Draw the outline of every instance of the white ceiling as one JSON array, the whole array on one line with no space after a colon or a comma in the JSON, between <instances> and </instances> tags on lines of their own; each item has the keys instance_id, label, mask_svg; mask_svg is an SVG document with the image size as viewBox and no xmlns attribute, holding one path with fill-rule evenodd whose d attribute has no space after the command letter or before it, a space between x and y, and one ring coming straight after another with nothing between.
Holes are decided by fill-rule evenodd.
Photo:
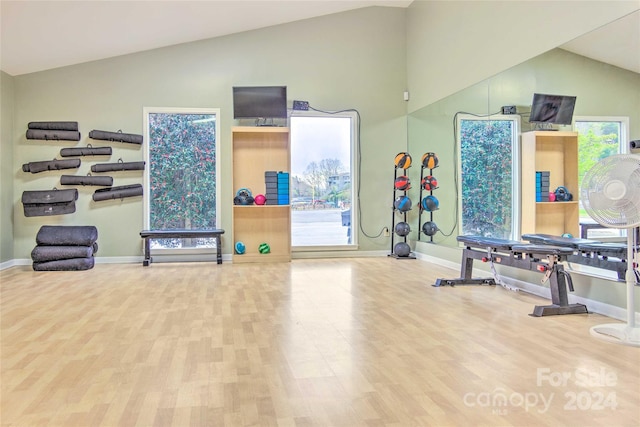
<instances>
[{"instance_id":1,"label":"white ceiling","mask_svg":"<svg viewBox=\"0 0 640 427\"><path fill-rule=\"evenodd\" d=\"M225 35L370 6L384 6L407 7L413 0L202 0L198 1L178 0L60 1L0 0L0 69L11 75L19 75L167 46ZM582 55L640 73L640 11L560 47Z\"/></svg>"}]
</instances>

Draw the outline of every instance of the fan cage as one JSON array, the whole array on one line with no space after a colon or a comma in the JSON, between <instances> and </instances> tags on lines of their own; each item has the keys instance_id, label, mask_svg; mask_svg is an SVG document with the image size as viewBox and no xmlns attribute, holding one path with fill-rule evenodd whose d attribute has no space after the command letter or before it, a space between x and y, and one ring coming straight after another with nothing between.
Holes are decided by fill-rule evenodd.
<instances>
[{"instance_id":1,"label":"fan cage","mask_svg":"<svg viewBox=\"0 0 640 427\"><path fill-rule=\"evenodd\" d=\"M640 226L640 156L629 154L612 155L601 160L592 167L585 175L583 181L581 199L582 204L589 216L601 225L610 228L618 228L623 229ZM612 186L618 189L623 188L623 195L616 192L612 195L610 190Z\"/></svg>"}]
</instances>

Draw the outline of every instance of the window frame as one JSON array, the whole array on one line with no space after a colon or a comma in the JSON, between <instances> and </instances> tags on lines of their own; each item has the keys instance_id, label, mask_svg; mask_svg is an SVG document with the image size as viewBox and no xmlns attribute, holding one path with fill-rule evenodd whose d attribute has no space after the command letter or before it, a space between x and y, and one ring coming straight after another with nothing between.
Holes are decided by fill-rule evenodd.
<instances>
[{"instance_id":1,"label":"window frame","mask_svg":"<svg viewBox=\"0 0 640 427\"><path fill-rule=\"evenodd\" d=\"M466 113L458 113L455 118L457 162L458 167L456 173L458 197L457 203L458 229L461 235L463 232L463 211L462 188L462 158L461 123L463 120L486 121L509 121L513 122L512 133L512 175L511 194L513 195L512 206L512 227L510 239L516 240L520 240L521 220L521 193L520 189L521 185L521 158L520 154L521 136L521 117L518 115L511 115L495 114L483 116Z\"/></svg>"},{"instance_id":2,"label":"window frame","mask_svg":"<svg viewBox=\"0 0 640 427\"><path fill-rule=\"evenodd\" d=\"M346 118L350 119L350 155L351 195L352 199L351 204L351 226L350 235L351 243L339 245L294 246L292 243L292 253L313 252L344 251L350 251L359 249L358 241L359 219L359 201L358 197L359 179L359 170L358 165L360 164L359 155L359 114L354 110L346 110L334 112L329 112L311 109L309 110L298 110L292 111L289 120L289 126L291 131L291 120L297 117L338 118ZM291 144L293 148L293 141Z\"/></svg>"},{"instance_id":3,"label":"window frame","mask_svg":"<svg viewBox=\"0 0 640 427\"><path fill-rule=\"evenodd\" d=\"M150 225L150 174L151 170L150 165L149 114L183 114L214 115L216 120L215 133L215 149L216 163L215 167L216 179L216 217L215 228L220 229L221 225L222 210L220 191L223 185L223 180L220 173L221 153L221 148L222 142L220 138L221 132L220 133L221 121L220 108L198 108L176 107L143 107L143 137L147 144L143 144L143 156L146 166L143 181L146 190L143 195L143 229L149 229ZM216 248L156 248L151 251L158 255L204 255L215 254L217 250ZM186 258L182 257L179 259L183 260Z\"/></svg>"}]
</instances>

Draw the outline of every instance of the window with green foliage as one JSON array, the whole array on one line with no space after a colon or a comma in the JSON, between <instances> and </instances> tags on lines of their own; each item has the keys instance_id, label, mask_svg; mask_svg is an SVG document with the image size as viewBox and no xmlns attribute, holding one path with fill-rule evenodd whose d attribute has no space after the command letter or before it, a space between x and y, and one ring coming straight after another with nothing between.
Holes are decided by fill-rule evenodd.
<instances>
[{"instance_id":1,"label":"window with green foliage","mask_svg":"<svg viewBox=\"0 0 640 427\"><path fill-rule=\"evenodd\" d=\"M486 118L464 115L460 115L457 120L460 157L459 199L460 207L460 234L471 235L480 235L489 237L515 239L519 231L517 198L518 172L518 123L516 118L508 116Z\"/></svg>"},{"instance_id":2,"label":"window with green foliage","mask_svg":"<svg viewBox=\"0 0 640 427\"><path fill-rule=\"evenodd\" d=\"M609 156L628 152L627 137L628 117L575 117L574 128L578 133L578 183L581 190L584 175L599 161ZM589 237L599 238L608 237L618 237L624 235L624 230L612 229L589 230ZM580 222L589 222L593 221L580 205Z\"/></svg>"},{"instance_id":3,"label":"window with green foliage","mask_svg":"<svg viewBox=\"0 0 640 427\"><path fill-rule=\"evenodd\" d=\"M175 110L163 111L149 110L146 114L147 121L148 143L148 197L148 228L162 230L218 228L217 193L218 184L217 163L217 136L218 116L217 111L205 110ZM208 247L215 244L214 239L166 239L157 241L157 247L165 248Z\"/></svg>"}]
</instances>

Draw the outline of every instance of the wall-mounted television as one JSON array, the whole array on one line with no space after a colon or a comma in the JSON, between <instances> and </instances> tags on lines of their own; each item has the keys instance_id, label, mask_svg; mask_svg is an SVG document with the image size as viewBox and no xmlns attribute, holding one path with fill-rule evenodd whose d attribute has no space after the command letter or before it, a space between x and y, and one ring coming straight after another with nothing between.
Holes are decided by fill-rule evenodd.
<instances>
[{"instance_id":1,"label":"wall-mounted television","mask_svg":"<svg viewBox=\"0 0 640 427\"><path fill-rule=\"evenodd\" d=\"M576 101L576 96L553 95L534 93L529 121L531 123L545 123L563 125L571 125Z\"/></svg>"},{"instance_id":2,"label":"wall-mounted television","mask_svg":"<svg viewBox=\"0 0 640 427\"><path fill-rule=\"evenodd\" d=\"M251 87L233 87L233 99L234 119L260 119L287 118L287 90L286 86L255 86Z\"/></svg>"}]
</instances>

